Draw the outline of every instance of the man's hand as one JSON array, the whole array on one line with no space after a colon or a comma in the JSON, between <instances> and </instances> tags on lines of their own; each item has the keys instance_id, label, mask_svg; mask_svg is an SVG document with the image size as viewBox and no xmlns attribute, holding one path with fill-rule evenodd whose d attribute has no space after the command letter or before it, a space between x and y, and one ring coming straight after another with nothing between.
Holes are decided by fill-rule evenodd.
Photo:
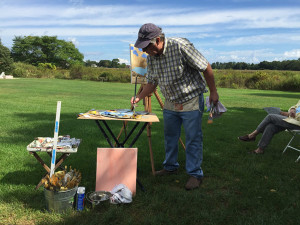
<instances>
[{"instance_id":1,"label":"man's hand","mask_svg":"<svg viewBox=\"0 0 300 225\"><path fill-rule=\"evenodd\" d=\"M136 103L138 103L140 101L139 97L136 97L135 100L133 96L131 99L131 105L132 107L137 106Z\"/></svg>"},{"instance_id":2,"label":"man's hand","mask_svg":"<svg viewBox=\"0 0 300 225\"><path fill-rule=\"evenodd\" d=\"M214 105L216 105L219 99L219 96L217 91L212 91L214 92L210 92L209 101L209 102L213 102Z\"/></svg>"}]
</instances>

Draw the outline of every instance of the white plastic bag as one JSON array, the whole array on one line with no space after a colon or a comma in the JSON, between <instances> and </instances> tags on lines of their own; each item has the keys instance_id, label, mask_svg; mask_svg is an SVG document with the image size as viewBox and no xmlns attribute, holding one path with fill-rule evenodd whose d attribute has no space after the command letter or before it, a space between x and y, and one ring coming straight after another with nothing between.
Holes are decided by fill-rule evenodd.
<instances>
[{"instance_id":1,"label":"white plastic bag","mask_svg":"<svg viewBox=\"0 0 300 225\"><path fill-rule=\"evenodd\" d=\"M114 204L127 203L131 203L132 201L132 193L128 187L126 185L122 184L118 184L113 188L111 192L112 196L110 198L110 203Z\"/></svg>"},{"instance_id":2,"label":"white plastic bag","mask_svg":"<svg viewBox=\"0 0 300 225\"><path fill-rule=\"evenodd\" d=\"M219 101L218 101L216 105L211 105L211 103L209 101L209 95L208 97L207 95L206 100L207 111L211 111L212 109L212 114L213 118L217 118L221 116L221 115L227 111L226 107ZM213 108L213 109L211 108L212 106Z\"/></svg>"}]
</instances>

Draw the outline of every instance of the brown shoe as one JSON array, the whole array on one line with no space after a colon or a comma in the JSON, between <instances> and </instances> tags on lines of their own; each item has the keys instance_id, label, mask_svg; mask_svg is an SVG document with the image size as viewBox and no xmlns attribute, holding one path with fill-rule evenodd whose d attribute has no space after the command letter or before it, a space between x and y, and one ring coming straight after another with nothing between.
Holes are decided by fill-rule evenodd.
<instances>
[{"instance_id":1,"label":"brown shoe","mask_svg":"<svg viewBox=\"0 0 300 225\"><path fill-rule=\"evenodd\" d=\"M192 190L196 188L200 188L199 187L202 182L202 178L198 178L191 176L185 186L185 189L188 190Z\"/></svg>"},{"instance_id":2,"label":"brown shoe","mask_svg":"<svg viewBox=\"0 0 300 225\"><path fill-rule=\"evenodd\" d=\"M245 136L239 136L238 139L242 141L248 142L251 141L255 141L256 137L249 138L249 136L247 135L243 135Z\"/></svg>"},{"instance_id":3,"label":"brown shoe","mask_svg":"<svg viewBox=\"0 0 300 225\"><path fill-rule=\"evenodd\" d=\"M164 169L157 171L155 173L156 176L162 176L176 174L178 173L178 170L169 171Z\"/></svg>"}]
</instances>

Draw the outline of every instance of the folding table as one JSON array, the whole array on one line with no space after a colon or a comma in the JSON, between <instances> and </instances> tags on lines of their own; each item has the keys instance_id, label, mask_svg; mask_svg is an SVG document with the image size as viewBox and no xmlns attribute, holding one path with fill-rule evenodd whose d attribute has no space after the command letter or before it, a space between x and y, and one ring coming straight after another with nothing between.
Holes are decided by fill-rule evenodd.
<instances>
[{"instance_id":1,"label":"folding table","mask_svg":"<svg viewBox=\"0 0 300 225\"><path fill-rule=\"evenodd\" d=\"M34 142L33 140L27 147L28 152L36 158L37 160L43 167L47 172L35 188L36 189L38 189L42 184L42 179L46 177L49 173L50 175L50 168L39 155L39 153L44 152L45 152L50 156L49 163L50 164L52 153L53 148L51 147L46 147L42 146L38 147L32 147L32 143ZM61 155L56 159L55 167L55 171L58 167L60 167L63 162L69 157L71 153L76 153L79 145L80 143L80 139L75 139L76 143L76 146L72 146L71 148L59 146L59 142L57 148L56 153ZM48 137L44 137L45 138L50 138ZM43 137L39 137L39 138L43 138Z\"/></svg>"},{"instance_id":2,"label":"folding table","mask_svg":"<svg viewBox=\"0 0 300 225\"><path fill-rule=\"evenodd\" d=\"M108 132L116 143L116 147L124 148L126 143L137 128L138 127L140 123L142 123L142 127L137 132L130 144L129 143L128 148L132 148L132 147L138 139L146 127L147 127L148 131L147 134L148 138L150 157L153 176L155 172L153 157L151 142L151 133L150 126L146 126L149 124L153 122L159 122L158 118L155 114L151 113L146 115L143 115L139 118L134 119L132 118L115 118L98 115L90 114L88 112L78 117L78 119L89 120L94 120L103 135L111 148L115 148L112 142L107 133ZM124 134L126 135L123 141L119 141L115 134L112 131L109 126L109 121L117 121L122 122L124 127L125 127L127 122L131 122L136 124L132 127L128 134Z\"/></svg>"}]
</instances>

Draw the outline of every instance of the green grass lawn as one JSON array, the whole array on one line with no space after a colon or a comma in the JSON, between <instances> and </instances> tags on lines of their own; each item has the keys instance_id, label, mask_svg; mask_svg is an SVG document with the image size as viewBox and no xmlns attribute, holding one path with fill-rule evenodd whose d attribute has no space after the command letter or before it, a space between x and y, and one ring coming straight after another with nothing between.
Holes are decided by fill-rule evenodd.
<instances>
[{"instance_id":1,"label":"green grass lawn","mask_svg":"<svg viewBox=\"0 0 300 225\"><path fill-rule=\"evenodd\" d=\"M289 149L283 156L282 151L290 138L287 132L277 134L263 156L246 153L256 148L256 143L242 143L236 138L253 130L266 115L262 107L273 106L286 110L298 101L300 93L291 92L232 89L219 88L220 99L229 111L211 124L206 124L207 112L203 117L204 147L204 159L202 167L206 176L200 189L188 192L183 188L188 178L184 168L185 162L184 151L180 145L179 162L181 166L178 174L167 177L152 177L146 132L144 132L134 146L138 148L138 158L139 178L147 192L142 192L137 185L137 193L130 205L112 205L104 203L92 209L87 208L82 212L75 211L64 214L48 213L45 208L45 201L42 187L37 190L33 189L45 172L37 161L26 151L26 147L35 137L53 136L57 100L62 102L61 116L59 134L67 134L82 140L77 153L70 156L65 163L83 172L81 186L85 186L87 192L95 190L96 154L97 147L108 147L107 141L102 136L94 121L84 120L77 120L77 114L92 109L130 108L130 99L134 91L134 85L117 83L104 83L85 81L50 79L16 79L12 80L0 80L0 110L1 114L0 125L0 224L140 224L162 225L169 224L195 225L220 224L269 224L300 224L299 211L300 186L299 163L294 162L300 153ZM162 110L153 96L152 101L152 111L158 115L160 122L152 124L152 145L156 170L160 168L164 159ZM114 132L120 131L120 123L115 122L111 124ZM50 163L50 157L45 154L43 159ZM136 110L143 110L142 104Z\"/></svg>"}]
</instances>

